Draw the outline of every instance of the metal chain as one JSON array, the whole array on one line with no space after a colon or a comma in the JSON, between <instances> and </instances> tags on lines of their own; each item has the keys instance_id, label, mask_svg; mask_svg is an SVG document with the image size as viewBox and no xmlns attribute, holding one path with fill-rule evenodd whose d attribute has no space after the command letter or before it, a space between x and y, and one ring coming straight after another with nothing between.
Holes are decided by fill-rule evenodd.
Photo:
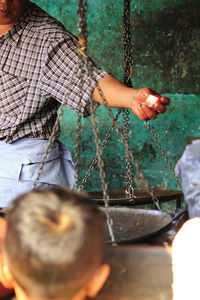
<instances>
[{"instance_id":1,"label":"metal chain","mask_svg":"<svg viewBox=\"0 0 200 300\"><path fill-rule=\"evenodd\" d=\"M132 70L131 71L131 66L133 66L133 53L132 51L133 47L131 37L131 32L130 30L131 26L130 5L130 0L124 0L124 52L125 53L124 60L124 80L127 80L127 82L131 88L132 84L130 78L132 76L128 75L131 74ZM150 125L149 122L146 122L147 126L148 126L157 145L159 149L163 155L166 161L173 173L179 186L180 186L178 179L175 174L174 169L170 163L167 157L158 140L153 129ZM150 190L150 185L148 181L148 191L150 194L154 203L159 210L161 210L158 198L155 196L152 190ZM133 155L131 158L133 162Z\"/></svg>"},{"instance_id":2,"label":"metal chain","mask_svg":"<svg viewBox=\"0 0 200 300\"><path fill-rule=\"evenodd\" d=\"M79 112L77 123L76 134L75 153L75 162L74 160L75 168L75 180L74 187L75 191L77 189L79 174L79 170L80 154L80 150L81 132L81 123L82 117L80 113ZM83 56L79 53L79 58L78 67L80 71L80 77L79 75L80 83L80 94L78 106L78 111L81 112L82 106L83 105L81 100L83 95L83 84L84 86L83 76L85 73L86 72L84 66ZM80 45L78 45L78 49L80 49Z\"/></svg>"},{"instance_id":3,"label":"metal chain","mask_svg":"<svg viewBox=\"0 0 200 300\"><path fill-rule=\"evenodd\" d=\"M117 132L119 135L121 139L122 144L126 147L125 144L126 146L126 141L123 134L120 129L117 122L116 122L114 117L111 111L110 107L108 107L108 104L106 99L104 95L102 90L99 85L97 87L99 94L100 95L104 105L105 105L105 106L110 117L113 121L113 123ZM129 192L128 190L129 195L133 196L130 198L136 198L136 196L134 194L134 190L131 189L131 186ZM133 155L131 151L130 154L133 160Z\"/></svg>"},{"instance_id":4,"label":"metal chain","mask_svg":"<svg viewBox=\"0 0 200 300\"><path fill-rule=\"evenodd\" d=\"M57 133L59 129L59 124L63 114L64 110L64 106L61 106L59 113L57 117L53 128L52 133L49 138L49 141L46 149L42 160L36 177L33 183L33 188L36 188L36 186L38 182L42 172L48 155L50 151L53 144L54 143L57 136Z\"/></svg>"},{"instance_id":5,"label":"metal chain","mask_svg":"<svg viewBox=\"0 0 200 300\"><path fill-rule=\"evenodd\" d=\"M74 148L75 150L74 167L75 167L74 184L74 190L76 190L77 189L79 173L79 169L80 155L80 148L81 132L81 115L79 114L78 116L76 132L76 140Z\"/></svg>"},{"instance_id":6,"label":"metal chain","mask_svg":"<svg viewBox=\"0 0 200 300\"><path fill-rule=\"evenodd\" d=\"M103 149L106 144L115 125L117 131L119 134L124 145L126 149L126 153L129 153L130 153L129 146L127 138L128 137L129 115L128 117L129 112L124 111L123 114L127 114L124 119L124 129L125 139L123 136L117 124L117 120L112 114L109 107L107 106L107 102L100 87L98 85L98 89L100 96L101 96L110 116L113 121L113 123L106 136L101 146L98 135L98 130L96 122L94 115L94 110L92 114L92 119L95 137L95 141L97 149L97 155L94 157L90 167L83 180L81 185L79 187L81 190L92 170L98 161L98 163L100 170L100 175L102 184L102 188L105 200L109 200L107 193L107 185L105 182L105 174L103 168L104 165L102 159L102 155ZM130 78L131 70L130 64L133 65L132 54L132 47L130 47L130 42L126 43L126 41L124 46L130 54L126 55L124 60L126 65L126 57L132 58L131 64L129 60L129 68L125 70L124 79L129 81L129 86L131 86L131 82ZM129 193L129 197L133 196L134 191L131 184L129 184L133 182L130 179L130 160L134 158L131 152L131 158L128 158L128 154L126 158L128 163L127 170L127 176L129 179L128 183L130 188ZM125 1L125 8L124 19L128 20L127 24L130 29L130 14L128 10L130 10L130 1ZM148 190L152 197L152 199L157 208L160 210L159 201L150 189ZM113 225L107 210L106 211L107 222L109 220L109 225L108 228ZM93 71L90 69L90 65L87 59L87 68L86 68L89 72L91 77ZM130 30L128 29L125 34L129 37L127 38L130 39ZM108 202L105 202L105 205L108 209ZM79 30L82 34L81 36L84 37L83 31ZM95 107L91 104L92 110ZM82 16L86 19L86 14ZM84 25L85 30L88 28ZM125 25L124 30L127 30ZM78 11L83 11L82 9ZM115 238L110 238L113 240ZM85 0L85 4L87 3ZM129 15L127 18L127 14ZM87 58L87 56L83 56ZM128 2L128 7L127 5Z\"/></svg>"},{"instance_id":7,"label":"metal chain","mask_svg":"<svg viewBox=\"0 0 200 300\"><path fill-rule=\"evenodd\" d=\"M79 3L80 7L78 11L79 12L78 14L81 20L79 23L79 28L80 26L79 33L80 34L82 39L84 39L87 31L86 16L87 2L82 3L82 1L79 1ZM120 135L123 142L124 143L127 155L127 173L126 178L128 178L128 184L126 184L131 186L132 181L131 177L130 164L130 160L128 156L129 151L128 138L126 137L124 138L122 132ZM113 116L110 110L107 105L107 102L99 86L98 87L98 88L100 95L102 98L104 103L109 111L109 113L113 121L113 124L117 125L116 120ZM91 165L85 177L84 176L84 181L85 183L85 179L89 176L91 171L96 163L97 156L93 160ZM125 30L128 32L129 28L127 25ZM130 48L129 46L128 48L128 43L126 43L126 49ZM117 132L120 132L118 125L117 127ZM123 133L128 134L127 130L126 129ZM129 191L133 190L132 186L129 190ZM129 192L129 195L132 196L132 193ZM130 34L129 32L129 36L130 38ZM108 133L107 138L109 135ZM132 51L132 50L133 49L129 50ZM129 57L129 56L130 55L126 56ZM79 186L82 187L82 186L83 185Z\"/></svg>"},{"instance_id":8,"label":"metal chain","mask_svg":"<svg viewBox=\"0 0 200 300\"><path fill-rule=\"evenodd\" d=\"M108 104L106 99L104 95L102 90L99 85L97 87L99 94L100 95L103 102L111 119L113 120L113 125L114 123L115 128L121 139L122 144L126 147L126 141L122 133L120 128L119 128L118 124L115 119L111 111L110 107L108 107ZM136 196L134 194L134 190L132 186L129 186L129 189L127 191L127 195L131 196L129 197L132 198L136 198ZM130 151L129 154L130 152L133 158L133 155Z\"/></svg>"},{"instance_id":9,"label":"metal chain","mask_svg":"<svg viewBox=\"0 0 200 300\"><path fill-rule=\"evenodd\" d=\"M98 160L97 156L96 154L94 158L93 158L89 168L88 169L88 170L83 178L81 183L79 187L79 190L82 190L88 179L91 174L92 170L94 169L96 165ZM109 129L104 138L102 143L100 147L101 155L103 152L104 148L107 144L109 139L110 139L111 134L114 128L114 125L113 122ZM117 121L121 112L122 111L118 111L118 112L115 118L115 121Z\"/></svg>"},{"instance_id":10,"label":"metal chain","mask_svg":"<svg viewBox=\"0 0 200 300\"><path fill-rule=\"evenodd\" d=\"M78 8L77 13L79 22L78 23L79 37L79 41L82 37L85 41L86 40L87 32L87 9L88 7L87 0L78 0ZM88 51L85 51L85 55L86 53Z\"/></svg>"},{"instance_id":11,"label":"metal chain","mask_svg":"<svg viewBox=\"0 0 200 300\"><path fill-rule=\"evenodd\" d=\"M127 193L129 197L132 197L133 195L134 190L132 186L132 182L130 166L129 150L128 137L128 123L126 126L127 129L124 129L124 132L125 138L123 139L126 151L126 160L127 164L126 171L127 187ZM92 170L96 164L97 160L97 156L95 156L92 161L91 165L88 171L83 180L83 183L85 183ZM126 122L127 123L129 111L127 110L122 109L120 112L120 114L122 110L126 111L125 114L127 114L127 118L125 117L124 119ZM113 121L113 124L116 124L117 119L112 117ZM110 137L110 133L109 131L107 135L106 134L106 139ZM128 26L125 26L127 31L129 30ZM128 43L126 43L126 49L128 49ZM104 98L104 104L108 102L105 99ZM84 32L82 30L82 37L84 36ZM84 184L80 184L82 185L78 188L82 188ZM84 9L79 9L80 12L84 11L82 10ZM85 14L84 13L82 17L85 18ZM85 30L86 30L86 26L84 25ZM103 143L104 145L106 144L104 143ZM102 150L101 147L100 150ZM102 90L101 93L102 95ZM110 131L110 129L108 130ZM80 30L79 31L80 33ZM130 35L129 36L130 38ZM129 85L130 87L130 84ZM119 128L118 129L119 131Z\"/></svg>"},{"instance_id":12,"label":"metal chain","mask_svg":"<svg viewBox=\"0 0 200 300\"><path fill-rule=\"evenodd\" d=\"M159 211L162 212L162 210L160 206L160 202L158 198L155 196L153 191L152 190L151 191L149 187L147 191L148 191L148 192L151 196L151 198L154 204Z\"/></svg>"},{"instance_id":13,"label":"metal chain","mask_svg":"<svg viewBox=\"0 0 200 300\"><path fill-rule=\"evenodd\" d=\"M97 156L98 165L100 173L102 191L103 193L103 197L105 205L105 210L108 228L111 239L111 241L114 245L115 239L113 229L113 221L109 213L109 196L107 192L106 173L105 175L104 166L104 162L102 158L102 151L100 147L100 143L99 132L97 125L96 119L95 108L94 103L92 98L90 98L90 100L92 116L91 120L93 125L93 129L95 137L96 150ZM92 65L89 60L87 60L87 64L88 76L89 79L93 77L92 66Z\"/></svg>"},{"instance_id":14,"label":"metal chain","mask_svg":"<svg viewBox=\"0 0 200 300\"><path fill-rule=\"evenodd\" d=\"M105 180L104 163L102 157L102 152L100 148L100 144L99 133L98 128L96 123L96 119L94 103L92 99L90 99L90 104L92 116L92 121L95 138L96 150L97 154L98 164L100 172L101 185L103 193L103 197L105 204L105 211L107 224L109 233L113 244L115 243L115 239L113 231L113 221L109 213L109 196L107 192L107 185ZM89 84L91 80L94 76L93 77L93 72L92 65L87 56L87 38L86 40L87 32L86 12L87 8L87 1L85 0L86 1L79 0L78 4L79 30L79 43L81 46L80 50L79 48L79 52L82 56L81 58L82 70L85 70L85 72L88 77Z\"/></svg>"},{"instance_id":15,"label":"metal chain","mask_svg":"<svg viewBox=\"0 0 200 300\"><path fill-rule=\"evenodd\" d=\"M123 38L124 68L123 67L124 75L124 82L128 87L132 87L131 76L133 65L133 58L131 30L131 25L130 4L130 0L124 0L124 4L123 27ZM122 110L123 122L123 129L125 140L125 150L126 172L125 176L126 180L126 196L130 198L134 198L134 192L132 175L131 168L130 148L129 143L129 134L130 120L129 115L130 113L128 109L121 108L121 112Z\"/></svg>"},{"instance_id":16,"label":"metal chain","mask_svg":"<svg viewBox=\"0 0 200 300\"><path fill-rule=\"evenodd\" d=\"M174 176L179 187L181 188L181 185L178 178L177 177L175 173L174 168L170 162L164 150L161 145L159 139L158 141L158 137L157 137L153 128L149 123L148 121L145 121L146 126L148 127L152 135L153 139L155 142L159 150L163 156L168 166L172 172Z\"/></svg>"},{"instance_id":17,"label":"metal chain","mask_svg":"<svg viewBox=\"0 0 200 300\"><path fill-rule=\"evenodd\" d=\"M123 129L125 141L125 150L126 172L125 176L126 180L126 188L125 192L127 197L130 198L131 198L135 197L134 192L132 176L131 167L130 149L129 144L129 122L130 120L128 114L126 113L130 111L123 109L122 108L123 125Z\"/></svg>"},{"instance_id":18,"label":"metal chain","mask_svg":"<svg viewBox=\"0 0 200 300\"><path fill-rule=\"evenodd\" d=\"M133 70L133 46L131 32L131 20L130 5L130 1L132 0L124 0L124 6L123 25L123 39L124 63L124 84L125 82L127 86L132 87L131 76L131 74Z\"/></svg>"},{"instance_id":19,"label":"metal chain","mask_svg":"<svg viewBox=\"0 0 200 300\"><path fill-rule=\"evenodd\" d=\"M122 144L125 145L125 139L123 135L123 133L118 124L116 120L115 121L115 117L112 112L109 106L108 107L108 103L100 86L98 85L97 84L97 89L99 94L106 109L110 118L111 118L115 127L116 132L118 133L121 139Z\"/></svg>"},{"instance_id":20,"label":"metal chain","mask_svg":"<svg viewBox=\"0 0 200 300\"><path fill-rule=\"evenodd\" d=\"M90 62L86 57L87 57L87 48L86 50L87 44L87 25L86 18L87 4L87 0L79 0L78 10L79 24L79 41L81 39L85 41L84 56L83 54L80 60L81 64L81 70L84 70L88 78L89 84L87 85L89 85L93 76L93 72L91 63ZM100 143L99 134L96 122L94 103L93 102L91 98L90 104L92 116L92 120L93 128L95 136L95 142L97 151L98 163L100 171L100 175L103 194L105 200L109 200L109 197L107 193L107 185L105 181L105 174L103 168L104 164L102 158L100 149ZM106 205L107 207L107 202Z\"/></svg>"},{"instance_id":21,"label":"metal chain","mask_svg":"<svg viewBox=\"0 0 200 300\"><path fill-rule=\"evenodd\" d=\"M131 32L131 18L130 1L132 0L124 0L124 10L123 23L124 35L123 39L124 57L124 82L127 86L132 87L131 77L133 70L133 46ZM132 183L130 166L130 162L132 162L133 167L135 164L136 168L136 172L138 175L139 171L139 169L137 161L134 158L132 153L129 148L128 138L129 124L129 113L128 109L123 111L124 116L124 120L126 117L126 121L124 121L124 128L126 143L126 152L127 176L129 180L128 181L127 183L129 184L131 189L132 189L132 185L129 183ZM157 208L157 209L161 211L158 198L155 196L152 190L150 190L150 185L147 179L146 181L148 184L147 190L150 195L151 195L153 203L154 203ZM141 170L140 173L144 174ZM124 115L127 114L127 117Z\"/></svg>"},{"instance_id":22,"label":"metal chain","mask_svg":"<svg viewBox=\"0 0 200 300\"><path fill-rule=\"evenodd\" d=\"M76 40L78 47L78 56L79 58L78 63L78 67L80 71L80 77L79 75L80 83L80 94L78 106L78 111L81 112L82 105L82 101L81 101L83 94L83 84L84 86L83 77L85 72L84 65L83 57L87 57L87 39L86 41L87 31L86 13L87 7L87 0L83 1L79 0L78 3L78 8L77 12L78 18L78 22L79 40ZM77 189L79 174L80 151L81 129L81 120L82 118L80 113L78 116L76 132L75 153L75 157L74 161L75 167L75 179L74 187L75 191Z\"/></svg>"},{"instance_id":23,"label":"metal chain","mask_svg":"<svg viewBox=\"0 0 200 300\"><path fill-rule=\"evenodd\" d=\"M139 168L138 163L134 157L133 158L133 154L134 153L130 152L131 161L133 166L135 166L136 170L136 174L137 174L141 173L142 175L145 179L146 183L147 184L146 189L149 194L150 195L153 202L153 203L159 211L163 211L162 210L160 206L160 202L156 195L154 195L154 191L150 189L150 184L148 180L144 177L144 175L141 169Z\"/></svg>"}]
</instances>

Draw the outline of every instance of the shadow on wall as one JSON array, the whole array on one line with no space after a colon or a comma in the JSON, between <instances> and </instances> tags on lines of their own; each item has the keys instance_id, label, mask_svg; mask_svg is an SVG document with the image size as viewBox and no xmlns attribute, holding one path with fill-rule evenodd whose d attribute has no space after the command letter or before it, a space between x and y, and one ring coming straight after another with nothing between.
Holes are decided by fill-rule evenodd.
<instances>
[{"instance_id":1,"label":"shadow on wall","mask_svg":"<svg viewBox=\"0 0 200 300\"><path fill-rule=\"evenodd\" d=\"M144 85L144 80L148 81L152 77L153 88L158 89L166 93L199 94L199 75L200 61L199 57L200 49L200 0L189 0L177 5L174 0L172 5L162 9L157 9L151 6L146 7L142 10L132 9L132 25L133 33L134 55L134 61L136 64L135 78L133 80L135 86Z\"/></svg>"}]
</instances>

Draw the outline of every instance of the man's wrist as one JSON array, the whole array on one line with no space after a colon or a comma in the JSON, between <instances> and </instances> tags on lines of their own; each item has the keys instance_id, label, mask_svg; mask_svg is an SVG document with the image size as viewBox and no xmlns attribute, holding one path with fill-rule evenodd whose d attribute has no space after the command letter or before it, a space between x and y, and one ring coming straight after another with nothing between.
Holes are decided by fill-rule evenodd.
<instances>
[{"instance_id":1,"label":"man's wrist","mask_svg":"<svg viewBox=\"0 0 200 300\"><path fill-rule=\"evenodd\" d=\"M132 109L132 107L136 104L137 100L137 94L138 90L133 88L129 88L127 100L127 107L125 108Z\"/></svg>"}]
</instances>

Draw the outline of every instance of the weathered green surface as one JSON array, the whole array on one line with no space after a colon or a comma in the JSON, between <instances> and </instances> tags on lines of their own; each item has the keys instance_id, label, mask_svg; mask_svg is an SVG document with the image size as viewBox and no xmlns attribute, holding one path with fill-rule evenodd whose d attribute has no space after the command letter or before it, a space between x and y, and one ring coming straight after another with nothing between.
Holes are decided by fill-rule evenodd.
<instances>
[{"instance_id":1,"label":"weathered green surface","mask_svg":"<svg viewBox=\"0 0 200 300\"><path fill-rule=\"evenodd\" d=\"M182 153L186 144L187 137L195 137L200 136L199 70L200 66L199 53L200 53L199 36L200 31L199 24L200 4L199 0L148 0L142 1L136 0L131 2L131 6L134 64L133 85L137 88L148 86L171 98L171 103L167 112L150 123L154 128L157 136L170 161L173 166ZM123 65L122 42L121 38L122 32L123 0L88 0L89 54L99 65L121 80L123 76ZM152 186L156 188L177 189L177 185L173 175L152 139L148 128L144 128L144 123L130 113L130 145L141 170L150 181ZM104 153L106 177L110 189L121 189L124 185L125 159L124 148L118 135L114 132ZM77 1L73 0L35 0L34 2L40 6L63 23L67 29L77 35L77 19L76 15ZM83 132L81 143L80 179L84 176L95 153L94 140L89 117L87 120L83 120ZM76 113L66 108L61 125L62 129L61 140L74 152L76 122L77 118ZM107 131L111 122L105 109L102 107L98 109L98 125L102 138ZM93 171L85 188L87 190L95 190L100 189L99 171ZM115 115L118 110L113 110ZM138 186L142 185L140 181Z\"/></svg>"}]
</instances>

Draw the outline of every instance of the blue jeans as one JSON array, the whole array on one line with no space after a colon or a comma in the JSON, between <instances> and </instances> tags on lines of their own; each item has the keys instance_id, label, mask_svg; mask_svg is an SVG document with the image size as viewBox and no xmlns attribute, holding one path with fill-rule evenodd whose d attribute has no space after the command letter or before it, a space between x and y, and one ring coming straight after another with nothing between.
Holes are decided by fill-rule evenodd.
<instances>
[{"instance_id":1,"label":"blue jeans","mask_svg":"<svg viewBox=\"0 0 200 300\"><path fill-rule=\"evenodd\" d=\"M187 146L182 156L178 162L175 169L176 174L179 178L181 183L184 195L185 200L188 206L188 209L190 218L196 217L200 217L200 140L196 140L192 142L192 144Z\"/></svg>"},{"instance_id":2,"label":"blue jeans","mask_svg":"<svg viewBox=\"0 0 200 300\"><path fill-rule=\"evenodd\" d=\"M12 200L21 194L33 188L33 185L38 173L41 163L43 157L49 141L36 139L23 139L10 144L0 141L0 207L4 207L8 206ZM36 187L44 188L59 185L64 187L73 188L74 182L74 166L70 151L60 141L56 141L53 145L48 155L42 172Z\"/></svg>"}]
</instances>

